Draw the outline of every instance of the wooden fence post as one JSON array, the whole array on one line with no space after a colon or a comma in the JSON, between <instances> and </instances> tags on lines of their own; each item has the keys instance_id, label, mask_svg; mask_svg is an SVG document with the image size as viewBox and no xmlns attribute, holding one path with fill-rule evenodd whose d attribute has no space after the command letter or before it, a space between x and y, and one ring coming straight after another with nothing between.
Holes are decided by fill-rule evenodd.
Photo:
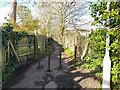
<instances>
[{"instance_id":1,"label":"wooden fence post","mask_svg":"<svg viewBox=\"0 0 120 90\"><path fill-rule=\"evenodd\" d=\"M8 41L8 62L10 62L10 43Z\"/></svg>"},{"instance_id":2,"label":"wooden fence post","mask_svg":"<svg viewBox=\"0 0 120 90\"><path fill-rule=\"evenodd\" d=\"M30 59L31 57L31 47L32 45L30 43L29 47L30 55ZM31 36L30 39L31 41ZM31 63L31 58L30 61Z\"/></svg>"},{"instance_id":3,"label":"wooden fence post","mask_svg":"<svg viewBox=\"0 0 120 90\"><path fill-rule=\"evenodd\" d=\"M36 36L34 36L34 60L36 57Z\"/></svg>"},{"instance_id":4,"label":"wooden fence post","mask_svg":"<svg viewBox=\"0 0 120 90\"><path fill-rule=\"evenodd\" d=\"M75 44L74 49L74 64L76 67L76 56L77 50L77 46Z\"/></svg>"},{"instance_id":5,"label":"wooden fence post","mask_svg":"<svg viewBox=\"0 0 120 90\"><path fill-rule=\"evenodd\" d=\"M62 61L61 55L62 57L62 49L63 39L63 35L61 35L61 37L60 44L61 42L59 53L60 57L59 58L59 69L62 69L62 63L61 59Z\"/></svg>"},{"instance_id":6,"label":"wooden fence post","mask_svg":"<svg viewBox=\"0 0 120 90\"><path fill-rule=\"evenodd\" d=\"M38 46L38 68L39 70L42 66L41 67L40 56L40 46Z\"/></svg>"},{"instance_id":7,"label":"wooden fence post","mask_svg":"<svg viewBox=\"0 0 120 90\"><path fill-rule=\"evenodd\" d=\"M74 44L74 64L76 67L76 60L77 48L77 35L75 35Z\"/></svg>"},{"instance_id":8,"label":"wooden fence post","mask_svg":"<svg viewBox=\"0 0 120 90\"><path fill-rule=\"evenodd\" d=\"M6 67L5 63L6 65L6 51L4 47L2 49L2 70L5 70Z\"/></svg>"},{"instance_id":9,"label":"wooden fence post","mask_svg":"<svg viewBox=\"0 0 120 90\"><path fill-rule=\"evenodd\" d=\"M50 46L50 37L48 37L48 67L47 72L50 72L50 57L51 53Z\"/></svg>"},{"instance_id":10,"label":"wooden fence post","mask_svg":"<svg viewBox=\"0 0 120 90\"><path fill-rule=\"evenodd\" d=\"M27 49L27 53L29 53L29 36L28 38L27 36L28 40ZM29 55L29 54L27 56L27 61L28 63Z\"/></svg>"},{"instance_id":11,"label":"wooden fence post","mask_svg":"<svg viewBox=\"0 0 120 90\"><path fill-rule=\"evenodd\" d=\"M62 46L60 46L59 55L60 55L59 58L59 69L62 69L61 58Z\"/></svg>"},{"instance_id":12,"label":"wooden fence post","mask_svg":"<svg viewBox=\"0 0 120 90\"><path fill-rule=\"evenodd\" d=\"M34 42L34 60L36 58L37 50L37 32L35 28L34 32L35 30Z\"/></svg>"}]
</instances>

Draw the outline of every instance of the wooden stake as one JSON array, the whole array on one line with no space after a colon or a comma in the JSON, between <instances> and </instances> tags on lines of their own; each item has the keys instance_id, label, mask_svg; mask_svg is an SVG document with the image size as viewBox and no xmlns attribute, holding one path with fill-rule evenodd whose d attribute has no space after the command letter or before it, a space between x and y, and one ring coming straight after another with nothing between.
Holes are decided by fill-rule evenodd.
<instances>
[{"instance_id":1,"label":"wooden stake","mask_svg":"<svg viewBox=\"0 0 120 90\"><path fill-rule=\"evenodd\" d=\"M2 49L2 69L5 70L6 66L6 52L4 46Z\"/></svg>"},{"instance_id":2,"label":"wooden stake","mask_svg":"<svg viewBox=\"0 0 120 90\"><path fill-rule=\"evenodd\" d=\"M59 56L60 54L59 61L59 69L62 69L62 60L61 62L62 58L61 60L62 56L62 46L60 46ZM61 36L61 40L60 41L61 45L63 45L63 33Z\"/></svg>"},{"instance_id":3,"label":"wooden stake","mask_svg":"<svg viewBox=\"0 0 120 90\"><path fill-rule=\"evenodd\" d=\"M77 48L77 35L75 35L74 44L74 64L76 67L76 60Z\"/></svg>"},{"instance_id":4,"label":"wooden stake","mask_svg":"<svg viewBox=\"0 0 120 90\"><path fill-rule=\"evenodd\" d=\"M74 49L74 64L76 67L76 56L77 50L77 46L75 44Z\"/></svg>"},{"instance_id":5,"label":"wooden stake","mask_svg":"<svg viewBox=\"0 0 120 90\"><path fill-rule=\"evenodd\" d=\"M10 43L8 41L8 62L10 62Z\"/></svg>"},{"instance_id":6,"label":"wooden stake","mask_svg":"<svg viewBox=\"0 0 120 90\"><path fill-rule=\"evenodd\" d=\"M50 47L50 38L48 38L48 67L47 72L50 72L50 52L51 54Z\"/></svg>"},{"instance_id":7,"label":"wooden stake","mask_svg":"<svg viewBox=\"0 0 120 90\"><path fill-rule=\"evenodd\" d=\"M34 61L36 57L36 36L34 36Z\"/></svg>"},{"instance_id":8,"label":"wooden stake","mask_svg":"<svg viewBox=\"0 0 120 90\"><path fill-rule=\"evenodd\" d=\"M62 47L60 45L60 49L59 54L60 54L59 61L59 69L62 69L61 59L61 55Z\"/></svg>"},{"instance_id":9,"label":"wooden stake","mask_svg":"<svg viewBox=\"0 0 120 90\"><path fill-rule=\"evenodd\" d=\"M40 46L38 46L38 69L41 68L40 56Z\"/></svg>"},{"instance_id":10,"label":"wooden stake","mask_svg":"<svg viewBox=\"0 0 120 90\"><path fill-rule=\"evenodd\" d=\"M27 53L29 53L29 38L28 37L28 42ZM29 54L27 56L27 62L29 58Z\"/></svg>"}]
</instances>

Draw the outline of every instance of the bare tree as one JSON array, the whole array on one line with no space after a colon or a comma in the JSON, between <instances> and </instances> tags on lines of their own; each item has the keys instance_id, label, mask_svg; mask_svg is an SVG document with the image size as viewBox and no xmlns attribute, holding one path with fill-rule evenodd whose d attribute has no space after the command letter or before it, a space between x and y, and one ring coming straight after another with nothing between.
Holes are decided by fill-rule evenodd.
<instances>
[{"instance_id":1,"label":"bare tree","mask_svg":"<svg viewBox=\"0 0 120 90\"><path fill-rule=\"evenodd\" d=\"M49 32L51 31L52 27L54 27L54 29L58 29L54 31L59 33L56 35L56 33L54 34L59 38L59 42L62 46L63 44L63 40L64 30L69 27L72 26L74 26L75 29L77 24L75 23L81 21L79 18L84 15L87 11L83 13L80 13L80 11L81 11L86 8L88 8L85 5L85 3L81 4L78 2L74 2L76 1L69 2L65 1L65 2L40 2L42 3L38 6L40 7L39 9L40 21L40 25L43 30ZM60 63L59 68L61 68L61 55L62 47L60 47L60 59L59 57L60 61L59 59ZM52 32L54 32L53 30Z\"/></svg>"},{"instance_id":2,"label":"bare tree","mask_svg":"<svg viewBox=\"0 0 120 90\"><path fill-rule=\"evenodd\" d=\"M79 5L79 2L73 2L75 1L71 2L62 2L58 3L58 9L55 10L58 10L59 19L60 33L60 44L63 45L63 37L64 31L69 25L72 26L73 24L74 28L76 28L76 22L79 21L80 21L79 18L80 17L83 15L84 15L84 13L80 14L79 12L84 8L86 8L85 3L81 5ZM61 69L62 68L61 63L61 54L62 48L60 45L60 56L59 61L60 63L59 68ZM78 19L76 20L75 16L76 18L76 15Z\"/></svg>"}]
</instances>

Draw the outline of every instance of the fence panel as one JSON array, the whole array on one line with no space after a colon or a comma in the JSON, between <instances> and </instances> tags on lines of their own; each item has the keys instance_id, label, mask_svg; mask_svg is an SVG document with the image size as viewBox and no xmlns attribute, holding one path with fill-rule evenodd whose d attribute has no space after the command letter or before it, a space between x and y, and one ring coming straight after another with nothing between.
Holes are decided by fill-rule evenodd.
<instances>
[{"instance_id":1,"label":"fence panel","mask_svg":"<svg viewBox=\"0 0 120 90\"><path fill-rule=\"evenodd\" d=\"M11 35L7 34L5 34L7 33L3 31L2 37L3 35L2 42L3 40L2 45L2 58L3 56L2 61L2 69L5 70L7 69L5 68L11 66L15 67L14 66L16 67L20 65L26 63L24 62L28 62L28 59L33 57L34 55L34 51L35 47L34 42L35 40L34 35L24 35L19 38L14 37ZM16 32L11 32L15 35L20 35ZM9 38L7 38L8 36L9 35ZM33 58L32 60L34 60ZM37 48L37 45L36 46Z\"/></svg>"}]
</instances>

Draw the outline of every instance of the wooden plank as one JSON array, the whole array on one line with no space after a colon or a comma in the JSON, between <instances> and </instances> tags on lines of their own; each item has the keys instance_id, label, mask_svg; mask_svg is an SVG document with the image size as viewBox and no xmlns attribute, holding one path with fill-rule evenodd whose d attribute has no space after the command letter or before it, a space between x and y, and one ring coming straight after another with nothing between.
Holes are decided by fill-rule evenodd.
<instances>
[{"instance_id":1,"label":"wooden plank","mask_svg":"<svg viewBox=\"0 0 120 90\"><path fill-rule=\"evenodd\" d=\"M17 45L17 47L27 47L30 45L28 44L24 44L26 45ZM30 44L31 45L30 46L34 46L34 44Z\"/></svg>"},{"instance_id":2,"label":"wooden plank","mask_svg":"<svg viewBox=\"0 0 120 90\"><path fill-rule=\"evenodd\" d=\"M16 57L19 63L21 63L15 50L13 45L9 39L8 41L10 44Z\"/></svg>"},{"instance_id":3,"label":"wooden plank","mask_svg":"<svg viewBox=\"0 0 120 90\"><path fill-rule=\"evenodd\" d=\"M34 54L34 52L30 52L32 53L27 53L19 55L18 57L22 57L25 56L32 54Z\"/></svg>"}]
</instances>

